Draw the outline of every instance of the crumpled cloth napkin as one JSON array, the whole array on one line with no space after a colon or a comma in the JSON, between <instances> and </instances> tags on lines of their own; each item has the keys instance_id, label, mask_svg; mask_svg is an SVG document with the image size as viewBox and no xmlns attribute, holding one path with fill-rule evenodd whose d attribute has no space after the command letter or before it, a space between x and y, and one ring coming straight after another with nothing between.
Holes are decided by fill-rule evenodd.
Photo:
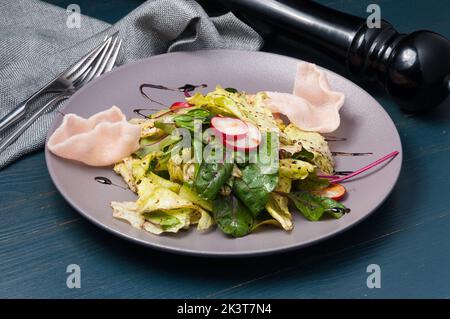
<instances>
[{"instance_id":1,"label":"crumpled cloth napkin","mask_svg":"<svg viewBox=\"0 0 450 319\"><path fill-rule=\"evenodd\" d=\"M2 0L0 4L0 117L4 115L101 42L106 35L118 30L124 41L118 61L120 64L162 53L175 51L209 49L227 49L258 50L263 44L262 38L253 30L230 13L216 17L209 17L198 3L193 0L151 0L147 1L112 26L104 22L82 15L79 21L80 28L68 28L67 20L70 26L78 25L71 11L36 0ZM0 169L27 153L40 149L44 145L45 137L56 111L55 110L42 116L7 149L0 156ZM40 99L31 106L35 108L45 103L48 99Z\"/></svg>"}]
</instances>

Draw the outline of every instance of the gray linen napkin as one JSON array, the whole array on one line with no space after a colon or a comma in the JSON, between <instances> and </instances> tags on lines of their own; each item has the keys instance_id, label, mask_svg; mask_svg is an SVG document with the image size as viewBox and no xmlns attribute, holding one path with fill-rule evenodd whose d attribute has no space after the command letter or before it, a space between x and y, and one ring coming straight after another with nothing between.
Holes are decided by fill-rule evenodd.
<instances>
[{"instance_id":1,"label":"gray linen napkin","mask_svg":"<svg viewBox=\"0 0 450 319\"><path fill-rule=\"evenodd\" d=\"M80 28L68 28L67 21L72 12L37 0L2 0L0 4L0 116L2 116L88 52L107 35L117 30L124 41L118 63L121 64L157 54L174 51L208 49L229 49L258 50L262 45L262 40L258 34L231 14L210 18L194 0L149 0L112 26L104 22L82 15L80 21ZM55 110L42 116L14 143L0 155L0 169L22 156L43 146L46 133L55 114ZM45 101L34 103L33 108L40 107Z\"/></svg>"}]
</instances>

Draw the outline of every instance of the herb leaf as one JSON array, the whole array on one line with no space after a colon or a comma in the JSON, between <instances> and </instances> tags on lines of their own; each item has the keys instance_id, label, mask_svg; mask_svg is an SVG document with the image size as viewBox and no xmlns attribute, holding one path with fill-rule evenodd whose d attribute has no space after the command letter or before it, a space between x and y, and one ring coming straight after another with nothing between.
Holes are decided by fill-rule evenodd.
<instances>
[{"instance_id":1,"label":"herb leaf","mask_svg":"<svg viewBox=\"0 0 450 319\"><path fill-rule=\"evenodd\" d=\"M220 229L226 234L236 237L241 237L246 235L252 231L255 222L252 214L235 196L218 196L213 203L213 216Z\"/></svg>"},{"instance_id":2,"label":"herb leaf","mask_svg":"<svg viewBox=\"0 0 450 319\"><path fill-rule=\"evenodd\" d=\"M208 110L206 110L197 108L195 109L189 110L187 113L175 116L173 119L177 127L189 129L189 130L194 131L194 120L200 120L203 124L209 122L209 118L211 114Z\"/></svg>"},{"instance_id":3,"label":"herb leaf","mask_svg":"<svg viewBox=\"0 0 450 319\"><path fill-rule=\"evenodd\" d=\"M225 91L226 91L230 93L238 93L238 90L234 88L230 87L226 88L225 87Z\"/></svg>"},{"instance_id":4,"label":"herb leaf","mask_svg":"<svg viewBox=\"0 0 450 319\"><path fill-rule=\"evenodd\" d=\"M276 187L278 183L278 172L279 168L278 149L278 136L268 132L265 137L261 146L264 153L259 153L257 159L257 163L250 163L242 169L242 176L234 180L233 187L233 191L238 197L249 209L253 214L255 216L264 209L269 200L270 194Z\"/></svg>"},{"instance_id":5,"label":"herb leaf","mask_svg":"<svg viewBox=\"0 0 450 319\"><path fill-rule=\"evenodd\" d=\"M242 177L234 180L233 187L233 191L255 216L264 209L269 199L269 194L276 188L278 181L278 174L262 174L260 168L257 164L248 164L242 171Z\"/></svg>"},{"instance_id":6,"label":"herb leaf","mask_svg":"<svg viewBox=\"0 0 450 319\"><path fill-rule=\"evenodd\" d=\"M150 144L144 145L143 145L134 153L136 156L142 159L143 158L147 155L151 153L161 151L165 151L167 147L168 147L180 141L182 139L178 136L173 135L169 135L156 142Z\"/></svg>"},{"instance_id":7,"label":"herb leaf","mask_svg":"<svg viewBox=\"0 0 450 319\"><path fill-rule=\"evenodd\" d=\"M194 183L195 190L199 195L202 198L206 200L213 200L217 195L221 188L231 176L233 165L232 163L209 163L203 162L200 167Z\"/></svg>"},{"instance_id":8,"label":"herb leaf","mask_svg":"<svg viewBox=\"0 0 450 319\"><path fill-rule=\"evenodd\" d=\"M295 206L308 220L313 221L318 221L326 214L338 219L346 213L350 213L350 209L347 208L342 204L330 198L325 197L311 194L306 192L297 192L295 193L287 193L286 196L292 201Z\"/></svg>"},{"instance_id":9,"label":"herb leaf","mask_svg":"<svg viewBox=\"0 0 450 319\"><path fill-rule=\"evenodd\" d=\"M304 148L302 148L300 152L295 153L292 157L292 158L301 160L306 161L311 163L313 161L314 157L314 153L310 152Z\"/></svg>"},{"instance_id":10,"label":"herb leaf","mask_svg":"<svg viewBox=\"0 0 450 319\"><path fill-rule=\"evenodd\" d=\"M310 191L319 190L329 186L330 184L329 179L323 178L318 177L316 173L310 173L307 178L303 180L299 180L297 184L297 188L304 191Z\"/></svg>"}]
</instances>

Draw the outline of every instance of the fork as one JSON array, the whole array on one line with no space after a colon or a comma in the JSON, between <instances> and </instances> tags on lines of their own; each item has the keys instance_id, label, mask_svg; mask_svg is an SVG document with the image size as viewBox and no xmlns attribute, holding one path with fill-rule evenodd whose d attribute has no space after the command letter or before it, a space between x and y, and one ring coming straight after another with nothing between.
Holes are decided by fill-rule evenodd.
<instances>
[{"instance_id":1,"label":"fork","mask_svg":"<svg viewBox=\"0 0 450 319\"><path fill-rule=\"evenodd\" d=\"M111 70L115 63L121 46L122 40L118 39L117 33L108 38L100 45L69 69L61 74L57 81L46 87L45 93L59 93L41 107L22 123L0 141L0 154L14 141L39 117L50 109L54 105L68 98L81 87L93 79ZM26 102L25 107L21 114L21 118L25 117L27 109ZM39 94L45 91L40 90Z\"/></svg>"},{"instance_id":2,"label":"fork","mask_svg":"<svg viewBox=\"0 0 450 319\"><path fill-rule=\"evenodd\" d=\"M25 117L30 103L42 95L49 93L60 93L66 90L73 89L82 79L82 75L89 76L88 81L89 80L99 75L103 68L107 68L111 69L114 63L111 65L100 65L99 63L93 64L101 60L108 61L108 58L112 57L112 50L117 43L117 32L110 37L106 37L104 41L90 52L83 57L76 63L63 72L20 104L0 120L0 134L4 132L7 128L21 120ZM86 73L87 69L92 68L94 66L91 73ZM114 44L111 46L111 41Z\"/></svg>"}]
</instances>

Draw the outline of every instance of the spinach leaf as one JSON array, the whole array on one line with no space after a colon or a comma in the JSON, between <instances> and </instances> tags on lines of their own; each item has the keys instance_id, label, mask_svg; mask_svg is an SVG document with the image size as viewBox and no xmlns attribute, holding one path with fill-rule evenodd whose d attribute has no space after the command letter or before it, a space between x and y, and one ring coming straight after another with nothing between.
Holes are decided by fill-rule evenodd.
<instances>
[{"instance_id":1,"label":"spinach leaf","mask_svg":"<svg viewBox=\"0 0 450 319\"><path fill-rule=\"evenodd\" d=\"M299 180L297 184L297 188L304 191L308 191L319 190L329 186L330 184L328 179L318 177L316 173L310 173L307 178L303 180Z\"/></svg>"},{"instance_id":2,"label":"spinach leaf","mask_svg":"<svg viewBox=\"0 0 450 319\"><path fill-rule=\"evenodd\" d=\"M257 163L259 167L262 174L277 174L279 169L279 140L278 135L272 132L266 132L263 136L262 143L260 146L260 150L257 157Z\"/></svg>"},{"instance_id":3,"label":"spinach leaf","mask_svg":"<svg viewBox=\"0 0 450 319\"><path fill-rule=\"evenodd\" d=\"M233 185L233 192L248 208L253 214L255 216L266 207L265 206L269 199L269 194L276 188L278 181L278 174L262 174L260 167L256 164L249 164L242 170L242 174L241 178L235 178Z\"/></svg>"},{"instance_id":4,"label":"spinach leaf","mask_svg":"<svg viewBox=\"0 0 450 319\"><path fill-rule=\"evenodd\" d=\"M314 153L310 152L304 148L302 148L300 152L295 153L292 157L292 158L301 160L306 161L311 163L314 158Z\"/></svg>"},{"instance_id":5,"label":"spinach leaf","mask_svg":"<svg viewBox=\"0 0 450 319\"><path fill-rule=\"evenodd\" d=\"M174 123L167 123L159 121L155 121L154 125L155 127L160 129L164 131L164 133L168 134L172 134L176 127Z\"/></svg>"},{"instance_id":6,"label":"spinach leaf","mask_svg":"<svg viewBox=\"0 0 450 319\"><path fill-rule=\"evenodd\" d=\"M230 93L238 93L238 90L234 88L230 87L226 88L225 87L225 91L226 91Z\"/></svg>"},{"instance_id":7,"label":"spinach leaf","mask_svg":"<svg viewBox=\"0 0 450 319\"><path fill-rule=\"evenodd\" d=\"M187 113L175 116L173 119L177 127L189 129L189 130L194 131L194 120L200 120L202 124L208 123L209 122L209 118L211 114L208 110L198 108L188 111Z\"/></svg>"},{"instance_id":8,"label":"spinach leaf","mask_svg":"<svg viewBox=\"0 0 450 319\"><path fill-rule=\"evenodd\" d=\"M261 147L262 152L259 152L256 163L250 163L241 170L242 176L234 180L233 187L233 191L236 195L248 208L253 214L255 216L264 209L269 199L270 193L274 190L278 183L279 158L278 157L278 136L268 131Z\"/></svg>"},{"instance_id":9,"label":"spinach leaf","mask_svg":"<svg viewBox=\"0 0 450 319\"><path fill-rule=\"evenodd\" d=\"M210 116L210 112L209 111L204 109L198 108L199 109L194 109L187 112L186 114L191 116L195 118L204 119L208 118Z\"/></svg>"},{"instance_id":10,"label":"spinach leaf","mask_svg":"<svg viewBox=\"0 0 450 319\"><path fill-rule=\"evenodd\" d=\"M167 147L172 145L180 141L182 139L178 136L173 135L169 135L156 142L144 145L141 145L140 149L139 149L134 153L137 157L142 158L143 158L147 155L153 152L164 151L165 151Z\"/></svg>"},{"instance_id":11,"label":"spinach leaf","mask_svg":"<svg viewBox=\"0 0 450 319\"><path fill-rule=\"evenodd\" d=\"M174 116L174 121L177 127L181 128L185 128L189 130L193 131L194 126L193 123L194 119L192 116L188 115L180 115L175 117Z\"/></svg>"},{"instance_id":12,"label":"spinach leaf","mask_svg":"<svg viewBox=\"0 0 450 319\"><path fill-rule=\"evenodd\" d=\"M308 220L313 221L317 221L327 214L337 219L343 216L343 214L351 212L351 211L342 204L329 198L311 194L306 192L297 192L293 193L287 193L286 196L292 201L295 206Z\"/></svg>"},{"instance_id":13,"label":"spinach leaf","mask_svg":"<svg viewBox=\"0 0 450 319\"><path fill-rule=\"evenodd\" d=\"M236 237L241 237L250 233L254 225L254 219L252 214L235 196L223 196L219 195L215 200L213 204L213 216L220 229L226 234Z\"/></svg>"},{"instance_id":14,"label":"spinach leaf","mask_svg":"<svg viewBox=\"0 0 450 319\"><path fill-rule=\"evenodd\" d=\"M233 167L233 163L207 163L203 162L200 167L194 183L195 190L199 195L202 198L206 200L214 200L220 190L220 188L224 185L231 175Z\"/></svg>"}]
</instances>

